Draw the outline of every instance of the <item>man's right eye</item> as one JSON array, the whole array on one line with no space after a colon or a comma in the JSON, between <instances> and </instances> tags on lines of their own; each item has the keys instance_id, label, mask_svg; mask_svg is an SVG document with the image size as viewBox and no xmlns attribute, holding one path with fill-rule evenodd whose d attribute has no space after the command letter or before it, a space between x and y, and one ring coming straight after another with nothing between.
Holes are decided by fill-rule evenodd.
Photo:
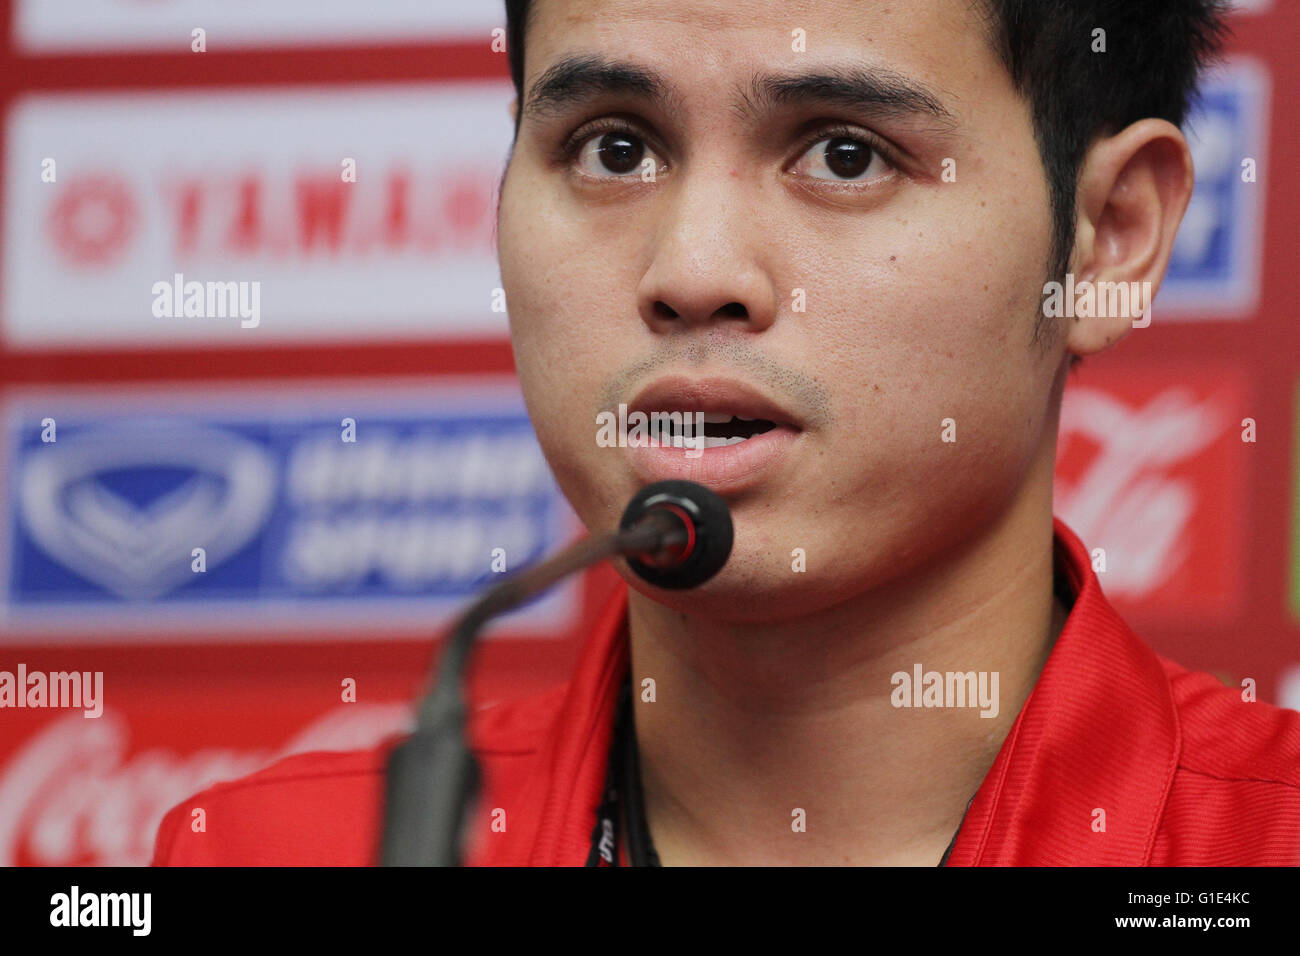
<instances>
[{"instance_id":1,"label":"man's right eye","mask_svg":"<svg viewBox=\"0 0 1300 956\"><path fill-rule=\"evenodd\" d=\"M594 178L616 179L627 178L643 169L649 168L657 173L664 165L661 159L647 146L643 137L634 130L622 125L612 125L579 134L575 139L575 145L570 151L570 160L581 174Z\"/></svg>"}]
</instances>

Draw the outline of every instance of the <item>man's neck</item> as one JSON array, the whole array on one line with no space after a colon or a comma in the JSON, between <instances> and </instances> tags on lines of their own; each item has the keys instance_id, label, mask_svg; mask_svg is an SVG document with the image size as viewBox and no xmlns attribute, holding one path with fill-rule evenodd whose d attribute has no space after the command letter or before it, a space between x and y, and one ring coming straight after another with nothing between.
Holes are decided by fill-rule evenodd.
<instances>
[{"instance_id":1,"label":"man's neck","mask_svg":"<svg viewBox=\"0 0 1300 956\"><path fill-rule=\"evenodd\" d=\"M937 865L1035 683L1067 614L1053 595L1050 484L1046 504L1021 500L1001 521L952 560L882 590L803 618L767 624L731 623L685 615L630 592L629 627L636 728L648 826L663 865ZM924 673L971 672L997 673L997 709L969 706L899 707L900 672L912 677L918 664ZM644 677L654 677L657 700L645 703L637 692Z\"/></svg>"}]
</instances>

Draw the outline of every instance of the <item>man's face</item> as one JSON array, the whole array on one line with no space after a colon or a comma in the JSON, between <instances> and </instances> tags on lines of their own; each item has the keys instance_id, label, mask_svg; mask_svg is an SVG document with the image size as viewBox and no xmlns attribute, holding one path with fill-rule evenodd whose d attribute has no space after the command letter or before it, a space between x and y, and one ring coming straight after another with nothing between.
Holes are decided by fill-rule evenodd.
<instances>
[{"instance_id":1,"label":"man's face","mask_svg":"<svg viewBox=\"0 0 1300 956\"><path fill-rule=\"evenodd\" d=\"M590 530L612 529L635 491L659 477L692 477L722 493L732 507L736 536L731 561L715 580L689 593L656 592L631 577L633 585L665 602L735 620L812 612L913 571L986 528L1007 508L1035 459L1055 441L1052 394L1064 346L1043 353L1030 345L1051 242L1048 193L1028 110L986 39L981 7L943 0L848 0L774 4L760 0L683 0L650 6L637 0L538 0L528 38L522 123L500 198L498 248L519 377L541 446L564 492ZM701 411L773 419L778 428L693 458L683 450L600 447L596 416L621 404L648 411ZM576 55L657 73L670 96L659 102L637 91L573 84L534 113L528 92L549 68ZM809 98L799 75L831 72L875 84L865 100ZM806 573L791 571L796 547L806 554Z\"/></svg>"}]
</instances>

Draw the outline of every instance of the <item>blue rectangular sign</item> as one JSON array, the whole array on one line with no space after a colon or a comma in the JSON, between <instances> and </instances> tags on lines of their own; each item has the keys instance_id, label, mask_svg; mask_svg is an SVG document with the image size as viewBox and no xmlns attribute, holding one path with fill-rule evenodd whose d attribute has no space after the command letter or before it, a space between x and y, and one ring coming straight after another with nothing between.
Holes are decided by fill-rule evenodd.
<instances>
[{"instance_id":1,"label":"blue rectangular sign","mask_svg":"<svg viewBox=\"0 0 1300 956\"><path fill-rule=\"evenodd\" d=\"M257 393L186 386L159 392L108 387L93 395L25 394L9 402L6 418L4 632L81 628L87 641L102 629L154 627L223 630L285 624L331 629L364 627L373 634L441 622L505 572L517 571L568 540L579 529L546 464L515 386L362 387L288 385ZM574 587L531 604L511 619L511 629L550 630L572 617Z\"/></svg>"}]
</instances>

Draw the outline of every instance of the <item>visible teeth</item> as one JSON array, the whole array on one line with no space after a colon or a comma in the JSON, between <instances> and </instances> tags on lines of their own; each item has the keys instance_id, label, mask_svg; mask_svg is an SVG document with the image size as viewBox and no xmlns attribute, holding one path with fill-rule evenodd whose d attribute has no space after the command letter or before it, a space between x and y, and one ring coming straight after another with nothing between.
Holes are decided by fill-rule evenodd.
<instances>
[{"instance_id":1,"label":"visible teeth","mask_svg":"<svg viewBox=\"0 0 1300 956\"><path fill-rule=\"evenodd\" d=\"M736 444L749 440L744 436L734 436L729 438L708 436L704 436L704 449L723 447ZM671 446L680 449L690 448L699 449L698 437L693 437L688 445L682 435L676 434L671 437Z\"/></svg>"},{"instance_id":2,"label":"visible teeth","mask_svg":"<svg viewBox=\"0 0 1300 956\"><path fill-rule=\"evenodd\" d=\"M707 424L725 424L731 421L733 416L726 413L714 413L706 412L704 415L704 422Z\"/></svg>"}]
</instances>

